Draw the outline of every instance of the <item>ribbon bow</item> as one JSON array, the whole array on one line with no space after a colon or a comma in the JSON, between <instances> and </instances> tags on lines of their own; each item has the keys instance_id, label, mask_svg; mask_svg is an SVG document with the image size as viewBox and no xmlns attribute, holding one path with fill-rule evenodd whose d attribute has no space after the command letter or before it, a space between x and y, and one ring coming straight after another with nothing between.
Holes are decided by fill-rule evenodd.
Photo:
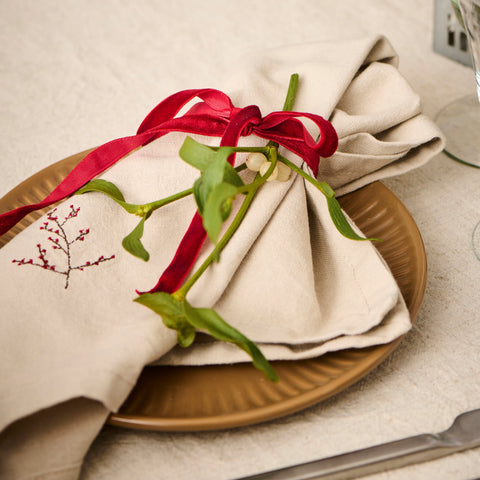
<instances>
[{"instance_id":1,"label":"ribbon bow","mask_svg":"<svg viewBox=\"0 0 480 480\"><path fill-rule=\"evenodd\" d=\"M135 149L146 145L154 140L174 131L217 137L221 137L221 146L236 146L240 137L254 134L262 138L273 141L300 156L317 176L320 157L327 157L333 154L337 148L338 138L332 125L320 116L312 114L286 111L273 112L263 118L258 107L253 105L242 108L235 108L229 97L221 91L213 89L192 89L179 92L168 97L160 103L149 113L140 126L136 135L121 138L105 143L88 154L42 202L26 205L0 215L0 235L4 234L30 212L44 208L66 198ZM160 278L157 284L151 291L165 291L170 293L176 290L181 284L193 265L206 236L201 217L197 211L179 246L172 261ZM297 117L304 117L313 121L319 129L319 139L315 141L302 123ZM176 116L183 107L196 97L202 100L194 105L182 116Z\"/></svg>"}]
</instances>

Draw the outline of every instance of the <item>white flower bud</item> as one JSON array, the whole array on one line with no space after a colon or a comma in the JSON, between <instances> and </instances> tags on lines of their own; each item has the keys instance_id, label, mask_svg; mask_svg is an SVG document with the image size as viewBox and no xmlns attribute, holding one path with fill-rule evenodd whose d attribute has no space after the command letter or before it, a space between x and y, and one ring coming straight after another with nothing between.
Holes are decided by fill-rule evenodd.
<instances>
[{"instance_id":1,"label":"white flower bud","mask_svg":"<svg viewBox=\"0 0 480 480\"><path fill-rule=\"evenodd\" d=\"M271 162L267 161L265 161L260 167L259 172L261 176L264 176L269 168L270 168ZM274 169L270 176L268 177L267 181L272 181L277 179L279 171L278 168L278 164L277 164Z\"/></svg>"},{"instance_id":2,"label":"white flower bud","mask_svg":"<svg viewBox=\"0 0 480 480\"><path fill-rule=\"evenodd\" d=\"M253 171L257 172L259 171L262 164L267 161L267 159L265 155L259 152L251 152L247 157L246 162L247 168Z\"/></svg>"},{"instance_id":3,"label":"white flower bud","mask_svg":"<svg viewBox=\"0 0 480 480\"><path fill-rule=\"evenodd\" d=\"M288 166L281 162L277 162L278 171L278 175L276 179L276 180L280 182L284 182L288 180L290 176L291 170Z\"/></svg>"}]
</instances>

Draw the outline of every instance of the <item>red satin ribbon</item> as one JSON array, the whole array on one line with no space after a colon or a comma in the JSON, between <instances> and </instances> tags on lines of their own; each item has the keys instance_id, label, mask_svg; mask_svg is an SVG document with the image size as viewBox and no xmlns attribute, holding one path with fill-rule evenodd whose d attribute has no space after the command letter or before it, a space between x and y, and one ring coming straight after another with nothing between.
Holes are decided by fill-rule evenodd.
<instances>
[{"instance_id":1,"label":"red satin ribbon","mask_svg":"<svg viewBox=\"0 0 480 480\"><path fill-rule=\"evenodd\" d=\"M179 92L165 99L150 112L139 127L136 135L113 140L99 147L87 155L44 200L36 204L26 205L0 215L0 236L6 232L30 212L49 206L69 196L136 148L146 145L152 141L174 131L217 137L221 137L221 146L236 146L240 137L252 134L277 143L303 158L316 177L320 158L332 155L337 148L338 140L336 132L330 122L317 115L306 113L278 111L262 117L259 108L253 104L242 109L234 107L229 97L222 92L214 89L193 89ZM173 292L180 286L193 265L206 236L201 217L197 211L171 262L160 278L157 284L151 291ZM319 140L315 141L297 117L304 117L313 121L319 129ZM176 117L180 110L196 96L202 100L191 108L182 116ZM230 160L233 165L234 155Z\"/></svg>"}]
</instances>

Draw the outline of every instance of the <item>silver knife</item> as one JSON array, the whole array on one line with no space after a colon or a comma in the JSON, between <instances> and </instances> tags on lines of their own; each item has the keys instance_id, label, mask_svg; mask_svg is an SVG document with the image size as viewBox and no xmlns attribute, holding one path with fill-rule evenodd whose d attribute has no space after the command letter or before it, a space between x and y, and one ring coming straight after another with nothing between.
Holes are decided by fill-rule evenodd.
<instances>
[{"instance_id":1,"label":"silver knife","mask_svg":"<svg viewBox=\"0 0 480 480\"><path fill-rule=\"evenodd\" d=\"M307 480L311 479L332 480L345 480L434 459L453 453L480 446L480 408L458 415L449 429L436 434L422 434L323 459L237 479L238 480Z\"/></svg>"}]
</instances>

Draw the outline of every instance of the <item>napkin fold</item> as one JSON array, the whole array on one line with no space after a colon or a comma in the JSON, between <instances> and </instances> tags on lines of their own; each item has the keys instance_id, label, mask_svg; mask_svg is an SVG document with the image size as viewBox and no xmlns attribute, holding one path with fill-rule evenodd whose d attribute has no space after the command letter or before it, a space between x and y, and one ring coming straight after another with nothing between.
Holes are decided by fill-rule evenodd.
<instances>
[{"instance_id":1,"label":"napkin fold","mask_svg":"<svg viewBox=\"0 0 480 480\"><path fill-rule=\"evenodd\" d=\"M149 262L139 260L122 250L121 240L139 221L102 194L93 193L72 197L30 226L0 250L2 314L0 320L0 476L7 478L77 478L85 452L109 413L119 409L145 365L157 362L171 364L199 364L249 361L244 353L231 345L209 340L182 351L175 347L176 333L166 328L156 314L134 302L135 290L149 290L168 264L196 208L192 198L185 198L154 213L147 223L142 241L151 254ZM354 242L341 236L332 224L322 194L296 174L286 183L270 182L261 189L242 225L223 251L220 263L211 266L187 296L193 306L214 307L224 318L257 343L269 359L295 359L321 355L327 351L386 343L410 329L409 315L395 280L370 242ZM405 172L422 164L442 149L443 141L435 125L421 113L420 100L397 71L397 56L386 38L376 37L351 41L297 45L251 55L240 61L234 74L217 86L230 95L236 107L256 103L264 114L281 109L291 73L299 73L300 83L294 110L318 114L331 120L339 135L339 149L330 159L321 159L319 176L343 195L377 179ZM190 187L199 173L178 158L178 150L186 135L174 133L161 138L125 158L100 177L115 183L130 203L145 203ZM263 145L266 141L252 137L242 138L242 145ZM303 162L288 151L281 152L300 167ZM62 235L69 247L59 248L54 241ZM211 247L203 246L198 262L205 258ZM196 138L211 144L212 139Z\"/></svg>"}]
</instances>

